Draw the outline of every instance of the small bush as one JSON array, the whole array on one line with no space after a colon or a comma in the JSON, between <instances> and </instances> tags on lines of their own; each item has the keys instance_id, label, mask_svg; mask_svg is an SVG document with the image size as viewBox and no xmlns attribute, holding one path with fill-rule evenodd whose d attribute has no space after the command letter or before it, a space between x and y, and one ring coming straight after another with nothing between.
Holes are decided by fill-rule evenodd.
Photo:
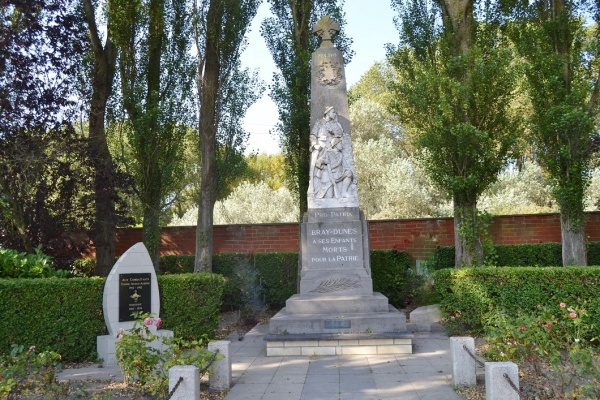
<instances>
[{"instance_id":1,"label":"small bush","mask_svg":"<svg viewBox=\"0 0 600 400\"><path fill-rule=\"evenodd\" d=\"M60 355L51 351L38 352L35 346L31 346L27 349L22 345L13 345L8 355L0 355L0 398L4 399L21 398L34 398L34 395L41 395L50 393L50 388L54 389L58 386L55 382L55 372L60 362Z\"/></svg>"},{"instance_id":2,"label":"small bush","mask_svg":"<svg viewBox=\"0 0 600 400\"><path fill-rule=\"evenodd\" d=\"M66 277L67 273L62 270L56 270L52 265L51 257L45 254L41 250L41 245L35 249L35 254L30 254L0 247L0 278L38 278L61 277Z\"/></svg>"}]
</instances>

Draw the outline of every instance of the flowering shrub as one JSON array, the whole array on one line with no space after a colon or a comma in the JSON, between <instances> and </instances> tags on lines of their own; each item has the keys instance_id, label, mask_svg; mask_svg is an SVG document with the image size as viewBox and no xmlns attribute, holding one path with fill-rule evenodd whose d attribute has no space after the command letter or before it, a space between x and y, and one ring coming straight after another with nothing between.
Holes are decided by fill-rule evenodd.
<instances>
[{"instance_id":1,"label":"flowering shrub","mask_svg":"<svg viewBox=\"0 0 600 400\"><path fill-rule=\"evenodd\" d=\"M512 317L506 313L490 314L486 323L487 327L486 338L488 346L484 356L493 361L509 360L519 363L529 363L542 376L548 369L548 363L562 380L553 385L550 379L547 383L554 398L596 398L600 395L599 378L597 372L600 365L600 356L594 346L587 339L592 328L582 320L586 313L585 307L574 308L562 302L552 307L539 306L537 315L521 314Z\"/></svg>"},{"instance_id":2,"label":"flowering shrub","mask_svg":"<svg viewBox=\"0 0 600 400\"><path fill-rule=\"evenodd\" d=\"M121 340L116 343L116 350L117 360L127 384L139 383L143 385L143 389L154 395L165 395L168 388L168 370L175 365L194 365L201 369L213 357L213 353L204 348L205 340L188 342L180 339L161 337L151 332L150 327L154 325L158 328L162 325L162 320L145 313L139 313L135 315L136 321L133 328L126 332L119 331L118 336ZM162 352L153 346L160 338L167 349Z\"/></svg>"},{"instance_id":3,"label":"flowering shrub","mask_svg":"<svg viewBox=\"0 0 600 400\"><path fill-rule=\"evenodd\" d=\"M487 323L487 339L492 349L488 355L492 360L534 361L539 358L547 359L554 363L560 361L562 351L570 350L574 343L584 344L588 331L592 328L581 322L585 312L585 308L575 309L562 302L557 306L551 308L538 306L538 315L522 314L512 317L504 313L490 313Z\"/></svg>"},{"instance_id":4,"label":"flowering shrub","mask_svg":"<svg viewBox=\"0 0 600 400\"><path fill-rule=\"evenodd\" d=\"M47 392L49 386L56 385L55 380L55 370L59 363L61 358L59 354L51 351L46 351L38 353L35 346L31 346L27 349L21 345L13 345L10 354L0 357L0 398L29 398L30 395L34 394Z\"/></svg>"}]
</instances>

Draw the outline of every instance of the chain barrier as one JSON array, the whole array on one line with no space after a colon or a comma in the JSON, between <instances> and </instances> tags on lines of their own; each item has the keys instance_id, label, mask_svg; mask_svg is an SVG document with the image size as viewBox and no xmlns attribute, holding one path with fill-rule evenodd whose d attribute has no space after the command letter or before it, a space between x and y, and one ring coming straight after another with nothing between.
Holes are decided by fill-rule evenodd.
<instances>
[{"instance_id":1,"label":"chain barrier","mask_svg":"<svg viewBox=\"0 0 600 400\"><path fill-rule=\"evenodd\" d=\"M183 380L184 378L180 376L177 382L173 388L169 393L166 398L166 400L172 399L171 398Z\"/></svg>"},{"instance_id":2,"label":"chain barrier","mask_svg":"<svg viewBox=\"0 0 600 400\"><path fill-rule=\"evenodd\" d=\"M479 360L477 358L474 354L472 354L468 347L465 345L463 345L463 348L471 358L473 358L477 364L481 367L485 367L485 364Z\"/></svg>"},{"instance_id":3,"label":"chain barrier","mask_svg":"<svg viewBox=\"0 0 600 400\"><path fill-rule=\"evenodd\" d=\"M212 365L216 358L219 353L219 349L215 349L217 350L213 353L213 355L211 359L208 363L200 372L200 376L202 376L208 369Z\"/></svg>"},{"instance_id":4,"label":"chain barrier","mask_svg":"<svg viewBox=\"0 0 600 400\"><path fill-rule=\"evenodd\" d=\"M516 387L516 386L512 380L507 373L504 373L503 376L516 393L517 393L520 397L521 393L520 389Z\"/></svg>"}]
</instances>

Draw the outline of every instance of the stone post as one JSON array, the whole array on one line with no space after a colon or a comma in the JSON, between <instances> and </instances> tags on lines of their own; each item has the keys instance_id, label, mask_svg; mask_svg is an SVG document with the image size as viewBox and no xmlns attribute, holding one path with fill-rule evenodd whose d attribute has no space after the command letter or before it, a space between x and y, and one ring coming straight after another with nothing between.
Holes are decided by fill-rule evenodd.
<instances>
[{"instance_id":1,"label":"stone post","mask_svg":"<svg viewBox=\"0 0 600 400\"><path fill-rule=\"evenodd\" d=\"M169 369L169 394L177 386L176 390L173 393L171 400L200 400L200 378L199 369L194 366L175 366ZM178 384L180 378L184 379Z\"/></svg>"},{"instance_id":2,"label":"stone post","mask_svg":"<svg viewBox=\"0 0 600 400\"><path fill-rule=\"evenodd\" d=\"M512 362L485 362L485 374L486 400L520 400L520 395L518 369L517 365Z\"/></svg>"},{"instance_id":3,"label":"stone post","mask_svg":"<svg viewBox=\"0 0 600 400\"><path fill-rule=\"evenodd\" d=\"M208 350L214 352L218 350L219 352L217 358L213 363L211 367L212 373L209 374L209 383L211 390L215 390L219 391L223 390L227 390L231 388L232 378L232 372L230 352L231 342L229 341L216 341L208 343Z\"/></svg>"},{"instance_id":4,"label":"stone post","mask_svg":"<svg viewBox=\"0 0 600 400\"><path fill-rule=\"evenodd\" d=\"M476 383L476 360L467 352L470 351L474 356L475 352L474 338L468 337L450 337L450 345L453 373L453 386L474 386ZM467 350L462 346L466 346Z\"/></svg>"}]
</instances>

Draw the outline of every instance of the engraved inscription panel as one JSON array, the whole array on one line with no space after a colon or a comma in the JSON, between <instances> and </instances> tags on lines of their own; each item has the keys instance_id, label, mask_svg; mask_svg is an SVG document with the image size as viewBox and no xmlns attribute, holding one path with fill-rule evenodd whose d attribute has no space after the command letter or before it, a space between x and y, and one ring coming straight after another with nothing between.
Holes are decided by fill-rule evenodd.
<instances>
[{"instance_id":1,"label":"engraved inscription panel","mask_svg":"<svg viewBox=\"0 0 600 400\"><path fill-rule=\"evenodd\" d=\"M130 321L136 320L131 314L140 312L151 313L151 273L133 273L131 274L119 274L119 322Z\"/></svg>"},{"instance_id":2,"label":"engraved inscription panel","mask_svg":"<svg viewBox=\"0 0 600 400\"><path fill-rule=\"evenodd\" d=\"M327 329L347 329L351 328L351 321L349 320L325 320L324 323L324 328Z\"/></svg>"},{"instance_id":3,"label":"engraved inscription panel","mask_svg":"<svg viewBox=\"0 0 600 400\"><path fill-rule=\"evenodd\" d=\"M335 222L307 223L306 237L307 241L308 268L332 268L363 267L362 224L358 221L349 221L347 222Z\"/></svg>"}]
</instances>

